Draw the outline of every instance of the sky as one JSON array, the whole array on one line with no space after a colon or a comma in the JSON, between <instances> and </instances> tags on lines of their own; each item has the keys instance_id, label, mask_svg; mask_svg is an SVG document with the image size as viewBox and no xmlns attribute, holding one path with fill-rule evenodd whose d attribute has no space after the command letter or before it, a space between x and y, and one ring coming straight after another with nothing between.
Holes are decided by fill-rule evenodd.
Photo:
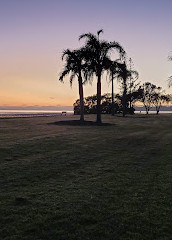
<instances>
[{"instance_id":1,"label":"sky","mask_svg":"<svg viewBox=\"0 0 172 240\"><path fill-rule=\"evenodd\" d=\"M62 62L61 57L63 50L68 48L72 50L83 46L84 40L78 41L79 35L89 32L96 34L97 30L103 29L102 39L119 42L127 52L127 56L132 58L133 64L133 68L139 72L139 81L143 83L148 81L162 87L169 94L172 89L168 89L167 78L172 75L172 62L168 61L168 56L172 51L172 33L171 29L172 17L172 0L105 0L28 0L0 0L0 106L72 106L74 102L78 97L78 84L76 78L71 89L69 82L69 76L65 78L64 83L59 82L58 78L60 73L63 69L65 62ZM96 93L96 78L92 84L86 84L84 87L84 95L88 96ZM106 93L111 91L111 87L105 75L102 80L102 93ZM119 88L117 83L115 83L115 92L119 92ZM118 54L114 53L113 58L118 58Z\"/></svg>"}]
</instances>

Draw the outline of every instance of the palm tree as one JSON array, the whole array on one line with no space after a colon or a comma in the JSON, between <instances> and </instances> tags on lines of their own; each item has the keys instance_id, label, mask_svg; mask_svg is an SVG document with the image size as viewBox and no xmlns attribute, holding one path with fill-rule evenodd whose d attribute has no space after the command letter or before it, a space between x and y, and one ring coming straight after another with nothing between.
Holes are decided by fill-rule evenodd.
<instances>
[{"instance_id":1,"label":"palm tree","mask_svg":"<svg viewBox=\"0 0 172 240\"><path fill-rule=\"evenodd\" d=\"M131 80L132 75L136 75L134 76L138 77L138 72L133 70L128 70L126 64L124 60L124 63L122 63L116 62L117 66L118 66L117 69L115 77L117 78L117 80L121 82L123 90L122 102L123 110L123 116L124 118L126 114L127 102L127 82L130 78Z\"/></svg>"},{"instance_id":2,"label":"palm tree","mask_svg":"<svg viewBox=\"0 0 172 240\"><path fill-rule=\"evenodd\" d=\"M118 64L117 66L117 61L111 61L111 63L108 71L110 76L110 80L112 83L112 99L111 101L112 105L112 109L111 107L112 111L112 116L114 116L114 79L117 72L117 68Z\"/></svg>"},{"instance_id":3,"label":"palm tree","mask_svg":"<svg viewBox=\"0 0 172 240\"><path fill-rule=\"evenodd\" d=\"M172 87L172 77L171 75L168 79L168 84L169 88Z\"/></svg>"},{"instance_id":4,"label":"palm tree","mask_svg":"<svg viewBox=\"0 0 172 240\"><path fill-rule=\"evenodd\" d=\"M168 84L169 88L172 87L172 77L171 75L168 79ZM172 61L172 55L169 55L168 57L169 61Z\"/></svg>"},{"instance_id":5,"label":"palm tree","mask_svg":"<svg viewBox=\"0 0 172 240\"><path fill-rule=\"evenodd\" d=\"M80 105L80 121L84 121L84 105L83 86L83 82L82 73L84 70L84 66L82 62L83 60L83 53L81 49L72 51L68 49L64 51L62 55L62 59L63 61L65 57L66 63L64 69L59 78L59 81L63 82L64 77L69 74L71 74L70 79L70 85L72 86L73 80L76 76L78 80L79 89Z\"/></svg>"},{"instance_id":6,"label":"palm tree","mask_svg":"<svg viewBox=\"0 0 172 240\"><path fill-rule=\"evenodd\" d=\"M85 51L85 60L88 66L87 71L89 72L89 76L95 74L97 78L97 123L101 125L101 77L104 71L108 69L109 67L110 60L109 53L114 49L118 50L121 56L125 54L125 52L118 42L109 42L102 40L99 39L99 35L103 32L103 30L99 30L96 35L95 35L91 33L87 33L80 36L79 39L86 38Z\"/></svg>"}]
</instances>

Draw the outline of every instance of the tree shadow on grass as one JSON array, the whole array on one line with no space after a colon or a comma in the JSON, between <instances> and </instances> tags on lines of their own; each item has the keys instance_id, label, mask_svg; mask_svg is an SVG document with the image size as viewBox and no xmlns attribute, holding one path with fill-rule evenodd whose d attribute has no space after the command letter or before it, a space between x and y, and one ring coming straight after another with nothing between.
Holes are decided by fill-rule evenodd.
<instances>
[{"instance_id":1,"label":"tree shadow on grass","mask_svg":"<svg viewBox=\"0 0 172 240\"><path fill-rule=\"evenodd\" d=\"M115 124L105 123L100 123L102 124L95 122L91 121L87 121L73 120L67 120L65 121L59 121L51 123L47 123L50 124L58 125L73 126L110 126Z\"/></svg>"}]
</instances>

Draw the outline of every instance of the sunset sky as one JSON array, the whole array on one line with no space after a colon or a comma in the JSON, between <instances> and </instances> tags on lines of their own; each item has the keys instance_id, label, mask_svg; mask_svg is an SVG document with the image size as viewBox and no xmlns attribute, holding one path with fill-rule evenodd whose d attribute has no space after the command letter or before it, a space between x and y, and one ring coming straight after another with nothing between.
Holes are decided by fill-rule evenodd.
<instances>
[{"instance_id":1,"label":"sunset sky","mask_svg":"<svg viewBox=\"0 0 172 240\"><path fill-rule=\"evenodd\" d=\"M172 91L167 86L167 79L172 73L172 62L168 62L168 56L172 50L172 32L171 28L172 20L172 0L105 0L15 0L0 0L0 106L31 106L35 105L44 106L72 106L73 102L78 98L78 87L76 79L71 89L69 82L69 77L66 77L64 85L58 81L59 74L62 70L64 64L61 60L62 51L67 48L73 49L81 47L85 41L77 41L80 34L89 32L96 33L97 30L104 28L104 33L100 37L109 41L116 41L120 43L126 51L128 56L132 58L135 68L139 73L141 83L148 81L164 88L168 94ZM91 85L87 84L84 88L85 97L96 93L96 81ZM102 80L102 93L111 92L111 87L104 77ZM115 91L119 92L117 84L115 84Z\"/></svg>"}]
</instances>

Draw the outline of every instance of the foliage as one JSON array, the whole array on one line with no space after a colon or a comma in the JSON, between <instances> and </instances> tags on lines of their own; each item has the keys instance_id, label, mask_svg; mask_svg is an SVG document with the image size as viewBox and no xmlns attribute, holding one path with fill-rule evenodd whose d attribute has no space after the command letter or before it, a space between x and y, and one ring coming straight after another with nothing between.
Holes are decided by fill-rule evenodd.
<instances>
[{"instance_id":1,"label":"foliage","mask_svg":"<svg viewBox=\"0 0 172 240\"><path fill-rule=\"evenodd\" d=\"M130 108L134 106L135 100L136 99L132 97L136 94L133 93L139 92L140 84L139 80L138 82L139 74L136 70L132 70L132 67L133 63L131 57L129 60L129 65L128 69L129 69L131 75L130 76L127 82L127 86L129 98L129 106Z\"/></svg>"},{"instance_id":2,"label":"foliage","mask_svg":"<svg viewBox=\"0 0 172 240\"><path fill-rule=\"evenodd\" d=\"M94 96L89 96L85 98L84 99L84 113L87 114L96 114L97 112L97 95L92 95ZM107 114L108 114L112 113L112 109L111 94L108 93L101 96L101 103L102 113ZM114 104L114 109L115 113L120 113L122 110L121 100L117 94L116 97ZM80 110L80 102L78 98L74 104L73 103L74 109L74 114L77 115L79 114Z\"/></svg>"},{"instance_id":3,"label":"foliage","mask_svg":"<svg viewBox=\"0 0 172 240\"><path fill-rule=\"evenodd\" d=\"M84 56L86 64L87 64L87 72L86 77L90 77L94 75L97 77L97 122L101 124L101 110L102 112L101 105L101 77L104 71L109 69L111 62L109 53L114 49L115 49L120 53L120 57L124 56L125 52L119 43L114 41L113 42L109 42L104 40L99 40L99 36L101 32L102 34L103 30L99 30L96 35L95 35L91 33L82 34L79 38L80 39L86 39L85 46L84 45L85 52Z\"/></svg>"},{"instance_id":4,"label":"foliage","mask_svg":"<svg viewBox=\"0 0 172 240\"><path fill-rule=\"evenodd\" d=\"M142 89L142 95L140 99L140 100L143 104L146 110L147 115L148 114L150 110L152 105L153 105L154 101L154 96L156 93L156 89L157 89L156 85L153 84L149 82L144 83L141 87Z\"/></svg>"},{"instance_id":5,"label":"foliage","mask_svg":"<svg viewBox=\"0 0 172 240\"><path fill-rule=\"evenodd\" d=\"M124 116L128 113L134 113L134 104L138 101L142 102L145 107L147 115L150 109L153 105L156 107L158 114L161 105L170 101L168 96L163 93L161 88L151 83L147 82L140 86L138 80L139 73L131 68L132 59L129 59L130 65L128 66L126 59L126 54L121 45L117 41L109 42L105 40L100 40L100 34L104 32L101 28L96 34L88 33L80 35L79 40L85 39L85 43L83 47L77 50L72 51L68 49L63 52L62 59L65 58L66 64L59 80L63 82L64 77L70 74L70 82L71 86L75 76L78 80L79 86L79 93L80 99L74 103L74 110L77 115L80 111L80 119L84 121L84 113L97 113L97 123L101 123L101 113L114 113L122 111ZM106 95L101 96L101 80L103 72L107 72L112 83L112 93L110 98ZM97 79L97 96L90 96L84 99L83 88L83 84L88 81L92 81L95 75ZM114 94L113 85L114 79L117 79L121 89L121 95L116 95L116 99L114 103ZM110 55L114 49L118 52L119 59L112 61ZM172 86L172 76L169 79L169 86ZM172 61L172 56L169 56L169 60Z\"/></svg>"},{"instance_id":6,"label":"foliage","mask_svg":"<svg viewBox=\"0 0 172 240\"><path fill-rule=\"evenodd\" d=\"M123 95L119 94L115 94L114 96L115 100L114 103L114 107L112 105L112 94L108 93L105 94L101 96L101 103L102 113L107 114L112 114L113 108L114 110L114 114L119 113L121 113L123 110L122 101L123 103ZM131 93L126 94L126 113L130 114L134 114L135 109L134 108L134 104L135 102L139 102L142 98L143 94L143 90L140 86L139 88L130 94ZM97 95L92 95L94 96L89 96L84 98L84 113L87 114L96 114L97 112ZM80 113L80 101L78 98L73 105L74 107L74 113L75 115L79 115ZM130 109L129 105L129 102L132 97L133 106Z\"/></svg>"},{"instance_id":7,"label":"foliage","mask_svg":"<svg viewBox=\"0 0 172 240\"><path fill-rule=\"evenodd\" d=\"M134 89L130 92L127 94L127 102L131 102L131 104L132 102L131 107L134 107L135 103L138 102L139 102L143 95L143 90L140 85L139 87Z\"/></svg>"},{"instance_id":8,"label":"foliage","mask_svg":"<svg viewBox=\"0 0 172 240\"><path fill-rule=\"evenodd\" d=\"M68 49L66 50L65 50L62 56L62 60L65 58L66 63L64 69L59 78L59 81L63 82L64 77L69 74L71 74L70 79L70 83L72 87L73 80L76 76L77 77L79 86L80 106L80 120L83 121L84 121L84 111L83 92L83 79L82 74L83 76L86 70L85 64L83 64L83 53L82 49L78 50L71 51Z\"/></svg>"},{"instance_id":9,"label":"foliage","mask_svg":"<svg viewBox=\"0 0 172 240\"><path fill-rule=\"evenodd\" d=\"M172 77L171 75L168 79L168 86L171 87L172 85ZM169 55L168 57L169 61L172 61L172 55Z\"/></svg>"},{"instance_id":10,"label":"foliage","mask_svg":"<svg viewBox=\"0 0 172 240\"><path fill-rule=\"evenodd\" d=\"M172 77L171 75L168 79L168 86L171 87L172 85Z\"/></svg>"},{"instance_id":11,"label":"foliage","mask_svg":"<svg viewBox=\"0 0 172 240\"><path fill-rule=\"evenodd\" d=\"M120 82L122 90L122 101L123 111L123 115L124 117L127 112L127 108L128 102L129 100L131 102L132 100L135 101L132 98L132 91L136 90L136 87L135 82L138 78L138 72L127 68L127 66L125 62L123 63L118 63L117 61L116 66L117 64L117 69L115 75L116 79L117 77L118 82ZM127 94L130 94L128 95L129 99L127 99ZM130 109L132 107L134 107L130 105ZM132 112L132 109L131 110Z\"/></svg>"},{"instance_id":12,"label":"foliage","mask_svg":"<svg viewBox=\"0 0 172 240\"><path fill-rule=\"evenodd\" d=\"M171 96L166 94L165 93L162 89L161 87L157 87L157 86L151 83L147 82L143 84L140 89L141 92L139 100L144 104L146 111L147 115L152 106L154 105L156 109L157 113L158 114L162 105L164 104L168 104L171 100Z\"/></svg>"},{"instance_id":13,"label":"foliage","mask_svg":"<svg viewBox=\"0 0 172 240\"><path fill-rule=\"evenodd\" d=\"M72 86L73 81L76 76L78 78L80 73L81 73L83 69L82 62L82 54L80 50L74 50L72 51L68 49L66 51L65 49L62 55L62 59L63 61L65 58L65 62L66 62L63 70L60 75L59 80L59 81L63 82L64 78L69 74L71 74L70 79L70 85Z\"/></svg>"},{"instance_id":14,"label":"foliage","mask_svg":"<svg viewBox=\"0 0 172 240\"><path fill-rule=\"evenodd\" d=\"M159 88L156 88L156 91L153 96L153 104L156 108L157 114L158 114L162 105L165 104L169 103L171 99L170 96L171 95L167 95L161 91L161 90L160 86Z\"/></svg>"}]
</instances>

